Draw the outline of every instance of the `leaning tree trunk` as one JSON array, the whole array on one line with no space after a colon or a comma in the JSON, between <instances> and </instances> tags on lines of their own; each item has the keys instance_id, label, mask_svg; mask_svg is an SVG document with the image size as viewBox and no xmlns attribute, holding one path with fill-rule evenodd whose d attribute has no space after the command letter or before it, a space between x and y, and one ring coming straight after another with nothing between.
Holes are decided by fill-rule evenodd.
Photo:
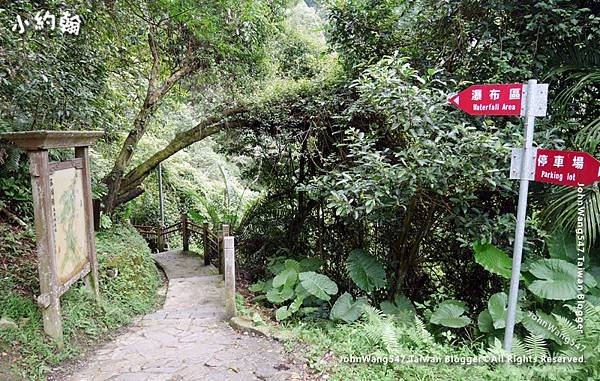
<instances>
[{"instance_id":1,"label":"leaning tree trunk","mask_svg":"<svg viewBox=\"0 0 600 381\"><path fill-rule=\"evenodd\" d=\"M132 200L143 193L141 186L142 183L161 162L194 143L199 141L216 133L227 127L251 126L251 122L243 120L235 120L229 121L228 117L241 114L247 110L243 107L228 109L219 116L209 117L192 128L186 131L178 133L166 147L156 153L132 170L126 175L122 177L118 191L116 195L114 206L117 206Z\"/></svg>"},{"instance_id":2,"label":"leaning tree trunk","mask_svg":"<svg viewBox=\"0 0 600 381\"><path fill-rule=\"evenodd\" d=\"M107 174L103 180L108 189L107 195L104 199L104 208L107 213L112 214L115 208L120 203L119 195L124 174L130 164L138 143L144 135L150 119L154 113L157 105L173 87L177 83L183 78L198 68L198 65L188 62L175 71L159 86L158 83L160 76L160 61L159 50L151 29L148 35L148 41L152 55L152 67L149 74L147 92L141 108L137 114L133 124L133 128L128 135L116 159L112 170Z\"/></svg>"}]
</instances>

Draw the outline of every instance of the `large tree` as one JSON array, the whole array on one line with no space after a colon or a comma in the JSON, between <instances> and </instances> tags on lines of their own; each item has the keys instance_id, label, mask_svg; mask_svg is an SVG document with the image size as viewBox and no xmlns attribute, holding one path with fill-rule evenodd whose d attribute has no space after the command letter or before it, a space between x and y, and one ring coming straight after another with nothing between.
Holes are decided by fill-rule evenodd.
<instances>
[{"instance_id":1,"label":"large tree","mask_svg":"<svg viewBox=\"0 0 600 381\"><path fill-rule=\"evenodd\" d=\"M108 189L104 202L105 210L111 214L115 207L134 198L143 191L139 186L151 171L163 160L193 143L219 131L233 115L243 112L244 108L234 107L218 116L210 117L178 135L168 146L134 169L128 172L138 144L146 132L150 121L159 105L176 85L191 81L195 76L218 70L221 78L256 74L264 55L264 45L286 1L211 1L200 4L190 0L175 1L158 1L139 4L129 2L126 7L139 19L147 35L148 69L146 74L147 84L143 100L132 122L132 126L116 158L112 169L103 180Z\"/></svg>"}]
</instances>

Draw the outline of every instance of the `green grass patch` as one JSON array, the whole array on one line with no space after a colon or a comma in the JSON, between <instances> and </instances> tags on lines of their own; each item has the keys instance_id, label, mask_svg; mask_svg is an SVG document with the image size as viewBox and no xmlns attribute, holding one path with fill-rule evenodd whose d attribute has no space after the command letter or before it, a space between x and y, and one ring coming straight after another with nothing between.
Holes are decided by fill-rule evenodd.
<instances>
[{"instance_id":1,"label":"green grass patch","mask_svg":"<svg viewBox=\"0 0 600 381\"><path fill-rule=\"evenodd\" d=\"M59 349L44 335L41 314L31 295L27 295L27 288L19 283L25 282L30 285L31 279L12 275L9 267L8 276L0 278L0 314L19 324L17 329L0 330L0 349L9 353L15 373L27 379L40 380L53 368L57 367L62 361L78 354L85 347L119 327L129 323L132 317L152 310L157 300L156 291L160 283L159 275L151 257L147 244L135 230L126 226L115 226L109 231L98 233L96 239L102 300L98 304L81 282L76 283L61 299L65 345L63 349ZM31 248L21 249L30 253ZM18 258L18 252L10 254Z\"/></svg>"}]
</instances>

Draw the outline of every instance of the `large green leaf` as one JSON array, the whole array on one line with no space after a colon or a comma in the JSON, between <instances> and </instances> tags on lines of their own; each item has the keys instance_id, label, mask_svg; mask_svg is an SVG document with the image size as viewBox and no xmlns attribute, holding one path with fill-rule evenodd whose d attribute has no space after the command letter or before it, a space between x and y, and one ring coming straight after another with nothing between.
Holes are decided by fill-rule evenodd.
<instances>
[{"instance_id":1,"label":"large green leaf","mask_svg":"<svg viewBox=\"0 0 600 381\"><path fill-rule=\"evenodd\" d=\"M578 292L577 288L578 276L578 267L564 260L558 259L543 259L532 263L529 267L529 272L539 279L534 281L528 286L530 291L541 298L555 300L567 300L576 299ZM596 286L596 280L588 273L583 272L583 282L586 288L591 288Z\"/></svg>"},{"instance_id":2,"label":"large green leaf","mask_svg":"<svg viewBox=\"0 0 600 381\"><path fill-rule=\"evenodd\" d=\"M497 248L493 245L488 243L475 242L473 245L475 261L490 272L501 276L510 280L512 268L512 259L504 252Z\"/></svg>"},{"instance_id":3,"label":"large green leaf","mask_svg":"<svg viewBox=\"0 0 600 381\"><path fill-rule=\"evenodd\" d=\"M345 292L336 301L331 310L330 315L330 319L334 321L343 321L347 323L350 323L356 320L362 315L363 311L363 306L368 303L365 297L357 298L355 302L353 298L349 293Z\"/></svg>"},{"instance_id":4,"label":"large green leaf","mask_svg":"<svg viewBox=\"0 0 600 381\"><path fill-rule=\"evenodd\" d=\"M295 260L291 259L286 259L284 262L284 268L288 270L294 270L299 273L300 271L301 273L301 266L299 262Z\"/></svg>"},{"instance_id":5,"label":"large green leaf","mask_svg":"<svg viewBox=\"0 0 600 381\"><path fill-rule=\"evenodd\" d=\"M364 250L356 249L351 252L346 262L347 269L350 277L358 287L367 292L369 292L384 287L386 283L386 275L382 264L373 256L365 252Z\"/></svg>"},{"instance_id":6,"label":"large green leaf","mask_svg":"<svg viewBox=\"0 0 600 381\"><path fill-rule=\"evenodd\" d=\"M411 301L403 295L398 294L395 297L393 302L385 301L380 304L380 307L383 312L388 315L393 315L402 316L406 314L413 316L416 314L415 309Z\"/></svg>"},{"instance_id":7,"label":"large green leaf","mask_svg":"<svg viewBox=\"0 0 600 381\"><path fill-rule=\"evenodd\" d=\"M282 306L276 310L275 316L277 321L285 320L286 319L292 315L291 311L288 308L288 306Z\"/></svg>"},{"instance_id":8,"label":"large green leaf","mask_svg":"<svg viewBox=\"0 0 600 381\"><path fill-rule=\"evenodd\" d=\"M449 300L441 303L433 313L430 320L431 323L453 328L461 328L469 324L472 320L468 317L463 315L465 309L462 303L457 301Z\"/></svg>"},{"instance_id":9,"label":"large green leaf","mask_svg":"<svg viewBox=\"0 0 600 381\"><path fill-rule=\"evenodd\" d=\"M268 279L270 280L263 281L259 281L249 287L249 290L255 292L261 292L266 293L273 288L272 279Z\"/></svg>"},{"instance_id":10,"label":"large green leaf","mask_svg":"<svg viewBox=\"0 0 600 381\"><path fill-rule=\"evenodd\" d=\"M308 271L315 271L315 272L319 270L322 264L322 260L318 258L314 257L305 257L300 260L300 267L301 271L305 272Z\"/></svg>"},{"instance_id":11,"label":"large green leaf","mask_svg":"<svg viewBox=\"0 0 600 381\"><path fill-rule=\"evenodd\" d=\"M488 302L488 311L490 315L494 329L498 329L505 328L508 306L507 297L506 293L502 292L501 293L497 293L491 296ZM520 322L523 318L523 313L517 305L517 309L515 319L516 323Z\"/></svg>"},{"instance_id":12,"label":"large green leaf","mask_svg":"<svg viewBox=\"0 0 600 381\"><path fill-rule=\"evenodd\" d=\"M297 296L289 307L289 311L292 313L296 313L300 308L301 307L303 302L304 302L304 298L299 296Z\"/></svg>"},{"instance_id":13,"label":"large green leaf","mask_svg":"<svg viewBox=\"0 0 600 381\"><path fill-rule=\"evenodd\" d=\"M290 288L286 287L280 288L273 288L268 291L266 295L268 301L274 304L280 304L290 299L294 296L294 290Z\"/></svg>"},{"instance_id":14,"label":"large green leaf","mask_svg":"<svg viewBox=\"0 0 600 381\"><path fill-rule=\"evenodd\" d=\"M286 267L285 268L285 263L287 259L284 257L277 257L273 258L270 258L268 262L267 267L272 274L276 275L282 272Z\"/></svg>"},{"instance_id":15,"label":"large green leaf","mask_svg":"<svg viewBox=\"0 0 600 381\"><path fill-rule=\"evenodd\" d=\"M478 315L478 326L480 331L486 333L494 332L493 331L494 329L493 320L487 308Z\"/></svg>"},{"instance_id":16,"label":"large green leaf","mask_svg":"<svg viewBox=\"0 0 600 381\"><path fill-rule=\"evenodd\" d=\"M578 256L575 237L574 234L569 234L563 231L555 231L551 236L546 242L550 256L550 257L555 259L572 260L576 260Z\"/></svg>"},{"instance_id":17,"label":"large green leaf","mask_svg":"<svg viewBox=\"0 0 600 381\"><path fill-rule=\"evenodd\" d=\"M266 282L264 281L257 281L257 282L251 285L248 289L253 292L265 292L266 284Z\"/></svg>"},{"instance_id":18,"label":"large green leaf","mask_svg":"<svg viewBox=\"0 0 600 381\"><path fill-rule=\"evenodd\" d=\"M273 287L277 288L285 285L285 287L289 288L293 288L296 283L298 279L298 272L292 268L285 269L280 273L274 277L273 282Z\"/></svg>"},{"instance_id":19,"label":"large green leaf","mask_svg":"<svg viewBox=\"0 0 600 381\"><path fill-rule=\"evenodd\" d=\"M329 301L331 297L329 296L335 294L339 291L336 283L326 276L318 273L312 272L303 272L299 274L300 281L302 286L307 292L316 297L322 300Z\"/></svg>"}]
</instances>

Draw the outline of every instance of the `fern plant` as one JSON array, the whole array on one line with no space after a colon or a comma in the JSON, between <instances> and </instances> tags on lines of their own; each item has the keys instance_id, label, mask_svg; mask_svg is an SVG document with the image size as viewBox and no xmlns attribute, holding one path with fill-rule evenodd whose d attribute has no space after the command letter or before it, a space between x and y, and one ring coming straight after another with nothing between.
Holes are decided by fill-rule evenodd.
<instances>
[{"instance_id":1,"label":"fern plant","mask_svg":"<svg viewBox=\"0 0 600 381\"><path fill-rule=\"evenodd\" d=\"M564 347L560 352L566 355L575 356L583 355L585 362L577 366L576 373L577 379L591 379L593 380L600 379L600 306L596 306L586 300L583 305L584 325L583 335L573 332L572 324L568 319L562 320L558 323L563 325L563 329L570 335L576 335L577 342L583 350L574 352L572 347ZM572 305L565 305L574 315L577 307Z\"/></svg>"},{"instance_id":2,"label":"fern plant","mask_svg":"<svg viewBox=\"0 0 600 381\"><path fill-rule=\"evenodd\" d=\"M548 354L547 344L544 338L538 335L530 334L524 340L524 345L526 349L527 355L534 358L539 358L547 356Z\"/></svg>"},{"instance_id":3,"label":"fern plant","mask_svg":"<svg viewBox=\"0 0 600 381\"><path fill-rule=\"evenodd\" d=\"M385 315L382 312L375 308L367 305L363 307L365 319L361 325L361 329L372 344L379 347L389 354L397 354L399 350L399 336L393 318Z\"/></svg>"},{"instance_id":4,"label":"fern plant","mask_svg":"<svg viewBox=\"0 0 600 381\"><path fill-rule=\"evenodd\" d=\"M426 346L432 344L434 341L432 334L428 331L424 322L417 316L415 316L414 321L414 329L408 330L408 336L414 344L421 346Z\"/></svg>"}]
</instances>

